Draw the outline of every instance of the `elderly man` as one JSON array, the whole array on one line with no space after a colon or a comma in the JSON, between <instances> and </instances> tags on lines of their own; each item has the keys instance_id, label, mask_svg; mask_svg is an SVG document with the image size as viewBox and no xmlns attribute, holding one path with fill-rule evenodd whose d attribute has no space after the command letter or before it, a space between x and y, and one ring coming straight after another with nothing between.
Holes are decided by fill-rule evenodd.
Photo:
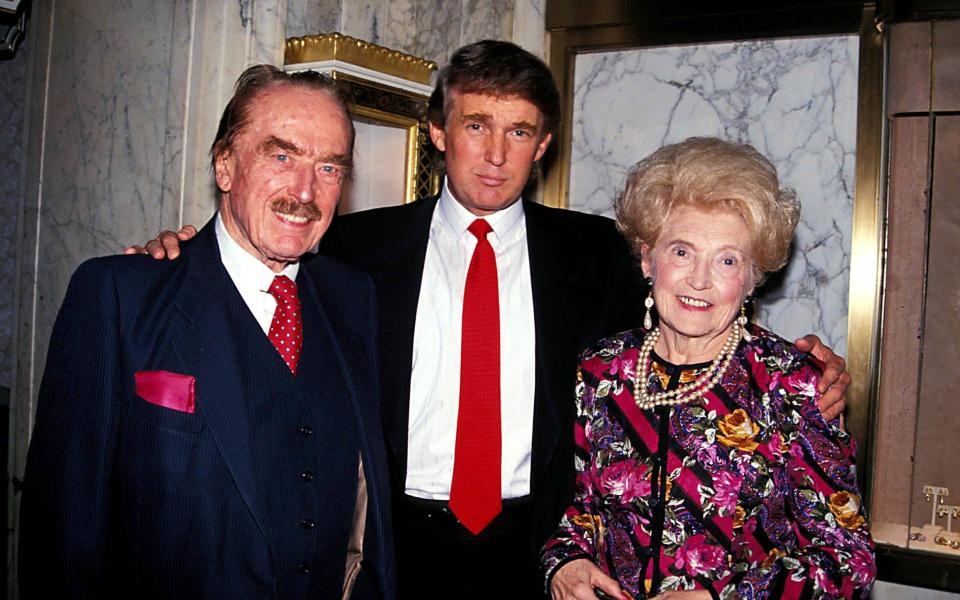
<instances>
[{"instance_id":1,"label":"elderly man","mask_svg":"<svg viewBox=\"0 0 960 600\"><path fill-rule=\"evenodd\" d=\"M574 379L578 352L600 337L638 325L642 319L644 288L625 244L610 219L543 207L520 196L560 124L560 97L550 72L542 61L512 43L485 40L455 51L430 100L428 116L432 141L444 154L446 177L439 198L339 217L320 250L369 271L376 285L381 326L379 343L386 437L393 490L399 596L405 598L488 597L526 598L544 595L536 560L539 548L556 527L573 494ZM175 256L176 235L167 231L146 247L156 257ZM816 350L831 362L824 386L836 382L844 367L826 347ZM825 403L837 415L844 385L834 386Z\"/></svg>"},{"instance_id":2,"label":"elderly man","mask_svg":"<svg viewBox=\"0 0 960 600\"><path fill-rule=\"evenodd\" d=\"M20 541L20 580L24 597L279 598L341 598L346 582L355 583L354 597L394 597L388 485L377 389L373 291L367 275L321 256L301 265L300 256L316 245L329 226L352 158L353 125L331 80L314 73L289 75L274 67L256 65L241 74L211 150L220 199L218 215L183 249L181 260L164 264L144 257L112 257L88 261L75 273L53 332L24 479ZM363 560L348 560L348 550L362 546Z\"/></svg>"}]
</instances>

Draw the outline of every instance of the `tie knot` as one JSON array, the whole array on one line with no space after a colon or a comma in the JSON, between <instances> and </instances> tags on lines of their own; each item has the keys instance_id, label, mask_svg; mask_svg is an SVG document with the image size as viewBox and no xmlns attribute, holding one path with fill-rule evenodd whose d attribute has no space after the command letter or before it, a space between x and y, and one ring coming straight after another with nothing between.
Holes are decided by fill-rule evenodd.
<instances>
[{"instance_id":1,"label":"tie knot","mask_svg":"<svg viewBox=\"0 0 960 600\"><path fill-rule=\"evenodd\" d=\"M297 297L297 284L285 275L277 275L274 279L268 291L272 295L278 300L290 300Z\"/></svg>"},{"instance_id":2,"label":"tie knot","mask_svg":"<svg viewBox=\"0 0 960 600\"><path fill-rule=\"evenodd\" d=\"M468 228L468 231L474 235L479 240L485 239L488 234L494 230L492 228L486 220L482 219L475 219Z\"/></svg>"}]
</instances>

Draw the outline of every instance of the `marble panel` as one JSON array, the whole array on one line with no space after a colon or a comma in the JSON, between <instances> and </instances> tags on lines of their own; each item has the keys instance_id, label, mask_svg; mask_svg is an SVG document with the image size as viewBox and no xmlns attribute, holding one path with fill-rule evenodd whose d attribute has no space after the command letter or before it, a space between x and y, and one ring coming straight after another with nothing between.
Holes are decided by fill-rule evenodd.
<instances>
[{"instance_id":1,"label":"marble panel","mask_svg":"<svg viewBox=\"0 0 960 600\"><path fill-rule=\"evenodd\" d=\"M546 0L515 0L512 41L525 49L542 58L546 58L547 46L547 37L545 27L545 18Z\"/></svg>"},{"instance_id":2,"label":"marble panel","mask_svg":"<svg viewBox=\"0 0 960 600\"><path fill-rule=\"evenodd\" d=\"M388 2L384 0L352 0L343 4L340 24L342 33L380 45L385 45L383 41L383 33L388 13Z\"/></svg>"},{"instance_id":3,"label":"marble panel","mask_svg":"<svg viewBox=\"0 0 960 600\"><path fill-rule=\"evenodd\" d=\"M250 64L264 63L282 66L286 33L287 4L285 0L260 1L248 0L240 0L241 25L244 31L248 32L249 38L246 55Z\"/></svg>"},{"instance_id":4,"label":"marble panel","mask_svg":"<svg viewBox=\"0 0 960 600\"><path fill-rule=\"evenodd\" d=\"M515 7L515 0L464 0L463 7L460 44L467 44L486 39L508 40L512 39Z\"/></svg>"},{"instance_id":5,"label":"marble panel","mask_svg":"<svg viewBox=\"0 0 960 600\"><path fill-rule=\"evenodd\" d=\"M337 31L363 39L368 38L343 31L341 27L341 15L345 14L353 2L347 2L345 7L343 0L287 0L286 31L286 37L299 37ZM368 5L368 2L358 2L357 4Z\"/></svg>"},{"instance_id":6,"label":"marble panel","mask_svg":"<svg viewBox=\"0 0 960 600\"><path fill-rule=\"evenodd\" d=\"M830 36L640 49L579 55L576 62L569 207L583 211L609 215L627 168L663 144L677 142L693 135L712 135L751 144L775 163L784 184L795 189L803 204L801 222L797 229L793 259L783 275L761 293L758 321L790 339L813 330L841 354L846 351L848 282L854 181L858 60L857 36Z\"/></svg>"},{"instance_id":7,"label":"marble panel","mask_svg":"<svg viewBox=\"0 0 960 600\"><path fill-rule=\"evenodd\" d=\"M29 39L25 39L12 59L0 61L0 387L11 387L11 355L13 339L17 247L18 243L17 231L20 218L21 172L24 162L24 129L27 74L31 44Z\"/></svg>"},{"instance_id":8,"label":"marble panel","mask_svg":"<svg viewBox=\"0 0 960 600\"><path fill-rule=\"evenodd\" d=\"M462 7L461 2L445 2L441 0L398 0L387 4L387 21L383 30L383 45L395 49L443 64L447 62L450 54L461 45Z\"/></svg>"},{"instance_id":9,"label":"marble panel","mask_svg":"<svg viewBox=\"0 0 960 600\"><path fill-rule=\"evenodd\" d=\"M418 0L394 0L386 3L384 14L384 20L380 27L380 35L383 45L387 47L433 60L433 58L416 53L416 33L418 29Z\"/></svg>"},{"instance_id":10,"label":"marble panel","mask_svg":"<svg viewBox=\"0 0 960 600\"><path fill-rule=\"evenodd\" d=\"M413 54L419 56L442 63L446 63L451 53L462 45L462 25L464 17L462 2L445 2L441 0L417 0L417 24Z\"/></svg>"},{"instance_id":11,"label":"marble panel","mask_svg":"<svg viewBox=\"0 0 960 600\"><path fill-rule=\"evenodd\" d=\"M184 32L184 38L171 57L172 82L174 99L170 104L168 119L171 130L178 138L167 150L167 179L175 185L176 209L173 215L165 214L163 223L147 229L151 238L158 229L186 223L203 225L215 211L215 189L209 165L208 151L216 132L220 116L231 95L236 78L247 66L259 63L281 65L288 12L283 1L269 2L212 3L191 1L188 19L177 27Z\"/></svg>"}]
</instances>

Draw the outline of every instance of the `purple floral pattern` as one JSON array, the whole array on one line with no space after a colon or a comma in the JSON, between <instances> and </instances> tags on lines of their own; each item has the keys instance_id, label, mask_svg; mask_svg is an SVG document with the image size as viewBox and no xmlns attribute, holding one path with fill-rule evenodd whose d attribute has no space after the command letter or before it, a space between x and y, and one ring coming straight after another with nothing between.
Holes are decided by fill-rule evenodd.
<instances>
[{"instance_id":1,"label":"purple floral pattern","mask_svg":"<svg viewBox=\"0 0 960 600\"><path fill-rule=\"evenodd\" d=\"M752 328L753 342L742 342L721 382L697 403L676 406L663 415L669 420L669 443L664 456L657 454L659 416L635 406L631 383L644 330L631 331L604 340L583 354L577 384L576 495L554 535L542 549L542 562L547 578L570 559L589 558L633 595L649 590L653 576L643 554L651 552L656 500L651 493L651 480L657 460L665 460L666 485L663 527L659 549L659 590L709 589L715 598L867 598L875 573L874 551L856 482L853 441L834 423L825 422L816 406L819 365L785 341L759 328ZM661 370L652 369L647 384L651 392L662 391L667 381Z\"/></svg>"}]
</instances>

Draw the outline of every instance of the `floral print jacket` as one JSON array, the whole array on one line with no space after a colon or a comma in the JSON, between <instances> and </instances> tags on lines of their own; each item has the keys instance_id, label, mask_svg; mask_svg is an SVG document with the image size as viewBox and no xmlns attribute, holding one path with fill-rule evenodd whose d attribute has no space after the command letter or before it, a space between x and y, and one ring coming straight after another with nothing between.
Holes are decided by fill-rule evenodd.
<instances>
[{"instance_id":1,"label":"floral print jacket","mask_svg":"<svg viewBox=\"0 0 960 600\"><path fill-rule=\"evenodd\" d=\"M577 382L576 496L540 555L547 579L563 564L577 558L590 558L635 598L670 590L707 589L714 598L867 598L875 573L873 546L863 514L852 458L854 453L852 439L835 424L826 423L817 407L819 366L790 343L760 328L752 327L753 341L742 341L721 381L695 403L643 411L635 404L632 391L644 330L630 331L602 340L583 354ZM677 386L690 372L662 361L649 371L648 391L657 392Z\"/></svg>"}]
</instances>

